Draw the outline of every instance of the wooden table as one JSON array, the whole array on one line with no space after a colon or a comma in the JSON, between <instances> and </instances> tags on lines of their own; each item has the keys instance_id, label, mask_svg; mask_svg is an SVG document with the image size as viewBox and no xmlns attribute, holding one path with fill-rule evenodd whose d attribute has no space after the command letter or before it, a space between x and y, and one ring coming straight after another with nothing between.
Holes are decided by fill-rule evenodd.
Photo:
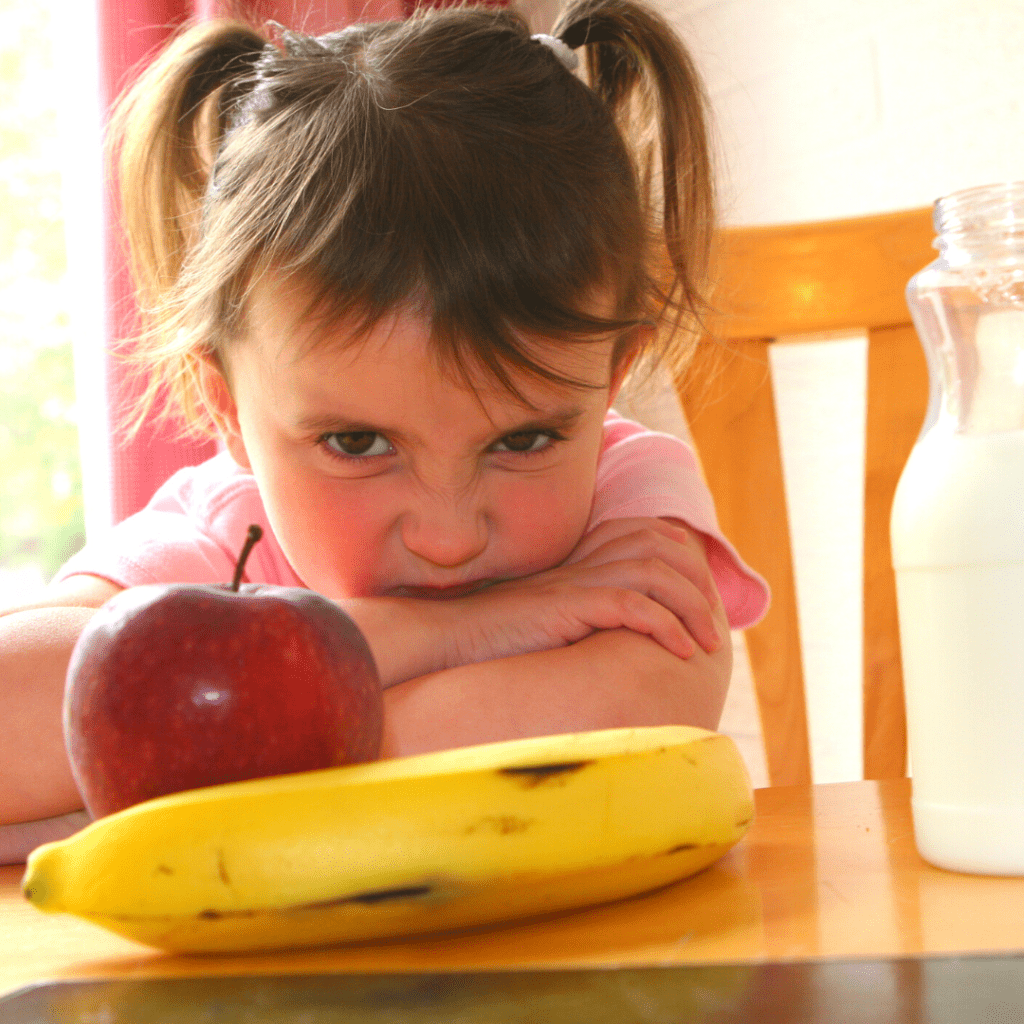
<instances>
[{"instance_id":1,"label":"wooden table","mask_svg":"<svg viewBox=\"0 0 1024 1024\"><path fill-rule=\"evenodd\" d=\"M19 896L19 867L0 868L0 996L27 984L53 979L216 977L246 975L464 971L702 964L1017 951L1024 948L1024 880L954 874L928 866L915 851L909 805L910 782L899 780L757 790L755 823L744 841L719 862L696 877L639 898L546 919L470 933L358 946L252 956L180 957L151 951L73 918L40 914Z\"/></svg>"}]
</instances>

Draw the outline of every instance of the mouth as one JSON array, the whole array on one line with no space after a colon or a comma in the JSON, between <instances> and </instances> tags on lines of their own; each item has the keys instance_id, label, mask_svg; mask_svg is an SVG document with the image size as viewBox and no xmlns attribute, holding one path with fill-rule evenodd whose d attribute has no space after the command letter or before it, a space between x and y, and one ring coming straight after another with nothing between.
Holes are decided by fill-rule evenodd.
<instances>
[{"instance_id":1,"label":"mouth","mask_svg":"<svg viewBox=\"0 0 1024 1024\"><path fill-rule=\"evenodd\" d=\"M431 600L447 600L464 596L485 588L494 581L482 579L466 583L447 586L401 586L393 588L390 592L392 596Z\"/></svg>"}]
</instances>

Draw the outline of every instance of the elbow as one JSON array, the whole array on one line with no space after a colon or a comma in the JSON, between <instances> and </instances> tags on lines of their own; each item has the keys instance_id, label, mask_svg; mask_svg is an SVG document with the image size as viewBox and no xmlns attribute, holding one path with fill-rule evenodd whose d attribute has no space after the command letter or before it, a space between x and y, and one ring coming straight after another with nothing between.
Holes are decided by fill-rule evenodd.
<instances>
[{"instance_id":1,"label":"elbow","mask_svg":"<svg viewBox=\"0 0 1024 1024\"><path fill-rule=\"evenodd\" d=\"M675 659L676 663L662 668L648 682L656 712L663 720L658 724L692 725L713 731L718 729L730 681L732 665L731 645L727 644L719 651L701 658L696 655L688 660Z\"/></svg>"},{"instance_id":2,"label":"elbow","mask_svg":"<svg viewBox=\"0 0 1024 1024\"><path fill-rule=\"evenodd\" d=\"M612 685L605 693L606 699L596 717L602 720L593 728L603 728L672 725L690 725L714 731L718 728L732 672L733 654L731 642L727 639L720 649L710 654L700 649L688 659L679 658L648 637L623 631L617 661L622 670L610 673Z\"/></svg>"},{"instance_id":3,"label":"elbow","mask_svg":"<svg viewBox=\"0 0 1024 1024\"><path fill-rule=\"evenodd\" d=\"M733 650L730 633L726 632L726 640L718 651L704 655L705 663L698 668L691 683L695 690L694 704L698 719L690 723L712 730L718 729L732 675L733 661Z\"/></svg>"}]
</instances>

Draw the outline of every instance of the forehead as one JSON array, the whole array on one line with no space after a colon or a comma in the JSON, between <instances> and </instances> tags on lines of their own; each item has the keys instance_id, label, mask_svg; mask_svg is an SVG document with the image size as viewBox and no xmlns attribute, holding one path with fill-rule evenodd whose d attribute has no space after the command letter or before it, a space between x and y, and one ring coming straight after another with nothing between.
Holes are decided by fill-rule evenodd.
<instances>
[{"instance_id":1,"label":"forehead","mask_svg":"<svg viewBox=\"0 0 1024 1024\"><path fill-rule=\"evenodd\" d=\"M573 393L602 388L608 384L614 340L610 338L593 341L568 342L518 335L529 356L554 373L582 386L542 378L499 357L498 362L512 384L513 392L503 385L470 344L461 345L458 356L446 360L432 335L430 317L410 302L387 313L366 330L357 315L330 322L313 313L314 291L297 278L266 274L253 284L247 304L246 347L254 348L265 370L289 376L354 380L384 376L398 386L403 379L415 379L505 401L518 395L524 408L534 408ZM595 312L606 315L604 298L597 299Z\"/></svg>"}]
</instances>

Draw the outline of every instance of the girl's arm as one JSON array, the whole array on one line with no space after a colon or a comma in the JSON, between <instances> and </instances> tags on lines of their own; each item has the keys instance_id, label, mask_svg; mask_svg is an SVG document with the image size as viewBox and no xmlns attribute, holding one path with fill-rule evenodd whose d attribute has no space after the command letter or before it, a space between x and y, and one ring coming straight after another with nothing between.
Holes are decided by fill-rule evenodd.
<instances>
[{"instance_id":1,"label":"girl's arm","mask_svg":"<svg viewBox=\"0 0 1024 1024\"><path fill-rule=\"evenodd\" d=\"M385 733L382 757L401 756L451 747L540 735L618 727L681 724L717 729L731 673L732 651L729 645L712 654L700 650L689 659L680 659L646 636L621 629L598 632L572 646L467 666L408 681L385 691Z\"/></svg>"},{"instance_id":2,"label":"girl's arm","mask_svg":"<svg viewBox=\"0 0 1024 1024\"><path fill-rule=\"evenodd\" d=\"M585 536L569 558L557 567L492 585L464 598L434 601L379 598L349 600L341 603L361 629L375 655L384 688L439 671L568 646L602 630L624 628L649 636L681 659L690 657L699 648L712 652L728 644L728 627L723 629L713 613L722 606L701 535L679 521L655 519L627 519L605 522Z\"/></svg>"},{"instance_id":3,"label":"girl's arm","mask_svg":"<svg viewBox=\"0 0 1024 1024\"><path fill-rule=\"evenodd\" d=\"M384 756L399 756L464 745L539 735L629 726L687 724L717 730L732 671L732 646L727 641L711 651L696 643L691 655L681 658L648 635L629 629L601 629L570 645L466 665L409 680L385 691ZM720 635L728 638L729 626L721 601L714 601L709 612ZM704 556L699 536L691 532L691 540Z\"/></svg>"},{"instance_id":4,"label":"girl's arm","mask_svg":"<svg viewBox=\"0 0 1024 1024\"><path fill-rule=\"evenodd\" d=\"M0 824L41 819L79 809L82 805L65 752L62 731L62 703L67 664L76 639L96 608L122 588L92 576L74 576L52 588L39 602L0 613Z\"/></svg>"}]
</instances>

